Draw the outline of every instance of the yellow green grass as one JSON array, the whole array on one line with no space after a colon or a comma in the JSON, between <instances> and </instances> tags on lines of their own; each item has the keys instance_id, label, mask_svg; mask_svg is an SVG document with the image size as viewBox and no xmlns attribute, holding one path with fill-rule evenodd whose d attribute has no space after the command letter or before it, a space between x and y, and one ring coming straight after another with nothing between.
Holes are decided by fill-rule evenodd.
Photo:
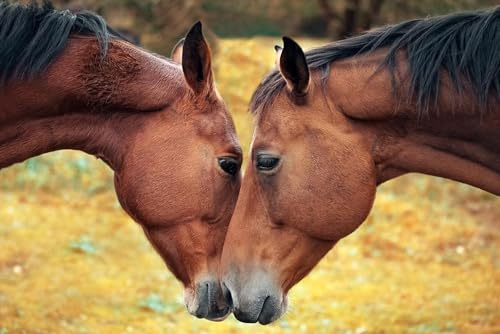
<instances>
[{"instance_id":1,"label":"yellow green grass","mask_svg":"<svg viewBox=\"0 0 500 334\"><path fill-rule=\"evenodd\" d=\"M291 309L282 319L267 327L237 323L232 317L221 324L198 320L187 314L182 303L182 288L149 245L138 226L119 209L112 187L111 173L103 163L81 153L68 151L50 154L0 172L0 333L344 333L500 333L500 199L476 189L446 180L417 175L407 176L380 186L373 212L359 230L338 244L309 276L290 292ZM216 61L218 86L234 116L243 146L247 150L252 130L252 121L246 111L249 96L261 78L273 66L273 39L252 39L248 40L221 40ZM302 41L307 45L316 45L318 41Z\"/></svg>"}]
</instances>

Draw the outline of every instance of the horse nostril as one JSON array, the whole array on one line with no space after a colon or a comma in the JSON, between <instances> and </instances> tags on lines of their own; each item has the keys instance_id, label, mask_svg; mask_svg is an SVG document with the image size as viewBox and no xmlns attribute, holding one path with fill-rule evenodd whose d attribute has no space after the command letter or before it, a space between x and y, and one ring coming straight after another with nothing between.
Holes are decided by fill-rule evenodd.
<instances>
[{"instance_id":1,"label":"horse nostril","mask_svg":"<svg viewBox=\"0 0 500 334\"><path fill-rule=\"evenodd\" d=\"M277 304L274 299L273 299L269 296L267 296L264 301L263 305L258 318L259 322L264 325L267 324L271 323L275 316L277 312L276 311Z\"/></svg>"},{"instance_id":2,"label":"horse nostril","mask_svg":"<svg viewBox=\"0 0 500 334\"><path fill-rule=\"evenodd\" d=\"M223 295L229 308L233 308L233 301L230 290L229 290L224 282L222 284Z\"/></svg>"}]
</instances>

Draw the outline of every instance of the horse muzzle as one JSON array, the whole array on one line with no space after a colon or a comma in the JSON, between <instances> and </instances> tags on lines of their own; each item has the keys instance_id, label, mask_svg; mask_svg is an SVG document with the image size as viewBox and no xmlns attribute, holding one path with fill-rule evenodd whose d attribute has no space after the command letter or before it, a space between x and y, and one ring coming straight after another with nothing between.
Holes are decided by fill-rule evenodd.
<instances>
[{"instance_id":1,"label":"horse muzzle","mask_svg":"<svg viewBox=\"0 0 500 334\"><path fill-rule=\"evenodd\" d=\"M210 279L199 281L194 288L185 288L185 302L189 313L198 318L204 318L213 321L223 321L231 312L230 306L226 303L219 281Z\"/></svg>"},{"instance_id":2,"label":"horse muzzle","mask_svg":"<svg viewBox=\"0 0 500 334\"><path fill-rule=\"evenodd\" d=\"M285 295L270 276L261 271L258 271L244 276L251 278L243 282L231 275L227 276L222 283L224 295L226 299L226 303L233 309L233 313L239 321L247 323L254 323L258 322L263 325L268 324L276 320L286 312L287 306L287 299Z\"/></svg>"}]
</instances>

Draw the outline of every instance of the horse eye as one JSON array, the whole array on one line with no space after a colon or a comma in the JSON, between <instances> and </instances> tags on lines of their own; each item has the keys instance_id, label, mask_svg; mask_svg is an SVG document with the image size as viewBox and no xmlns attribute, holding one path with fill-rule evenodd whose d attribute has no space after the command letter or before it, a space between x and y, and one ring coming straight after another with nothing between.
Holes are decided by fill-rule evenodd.
<instances>
[{"instance_id":1,"label":"horse eye","mask_svg":"<svg viewBox=\"0 0 500 334\"><path fill-rule=\"evenodd\" d=\"M223 157L218 159L219 165L223 171L230 175L234 176L238 173L240 168L240 164L238 160L234 158L230 157Z\"/></svg>"},{"instance_id":2,"label":"horse eye","mask_svg":"<svg viewBox=\"0 0 500 334\"><path fill-rule=\"evenodd\" d=\"M257 169L258 169L262 171L269 171L275 168L278 164L280 160L278 157L262 154L264 155L261 155L257 156L256 165Z\"/></svg>"}]
</instances>

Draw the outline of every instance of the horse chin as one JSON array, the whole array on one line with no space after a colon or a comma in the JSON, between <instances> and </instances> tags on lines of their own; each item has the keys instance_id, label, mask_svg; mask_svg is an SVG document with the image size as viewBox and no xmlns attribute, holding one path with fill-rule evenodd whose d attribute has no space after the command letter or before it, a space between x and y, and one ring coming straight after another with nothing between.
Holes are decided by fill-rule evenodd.
<instances>
[{"instance_id":1,"label":"horse chin","mask_svg":"<svg viewBox=\"0 0 500 334\"><path fill-rule=\"evenodd\" d=\"M206 319L210 321L216 322L220 322L225 320L232 312L230 308L228 307L225 309L221 310L215 314L211 317L207 316Z\"/></svg>"}]
</instances>

